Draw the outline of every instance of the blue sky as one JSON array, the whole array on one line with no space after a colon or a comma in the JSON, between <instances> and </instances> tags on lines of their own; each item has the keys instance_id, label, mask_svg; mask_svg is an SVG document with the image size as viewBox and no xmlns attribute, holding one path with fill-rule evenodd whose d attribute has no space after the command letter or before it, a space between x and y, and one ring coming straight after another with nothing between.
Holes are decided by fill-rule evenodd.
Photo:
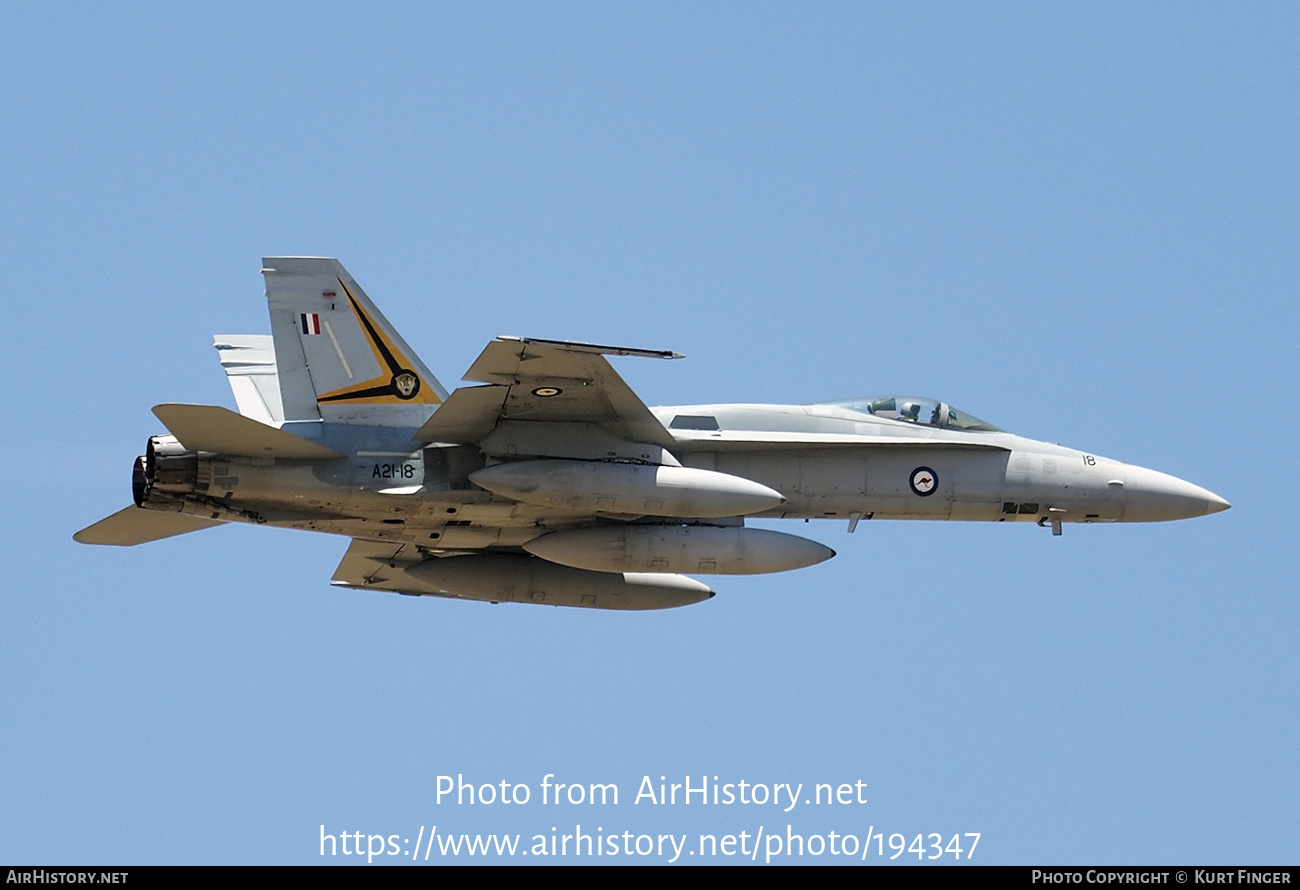
<instances>
[{"instance_id":1,"label":"blue sky","mask_svg":"<svg viewBox=\"0 0 1300 890\"><path fill-rule=\"evenodd\" d=\"M874 5L870 4L9 5L0 39L0 255L8 296L4 543L9 578L0 608L0 861L61 863L317 863L320 829L413 837L418 829L550 835L551 827L717 835L757 831L982 834L974 861L989 863L1295 863L1298 826L1295 465L1300 14L1290 4ZM1234 509L1202 520L1146 526L1068 527L1060 539L1034 527L928 522L779 526L834 546L836 559L800 573L716 579L717 598L689 609L628 615L392 597L329 588L344 540L284 531L229 527L126 550L79 546L71 533L128 503L130 463L160 426L148 408L172 400L233 406L210 335L268 331L258 260L281 254L337 255L448 387L495 334L517 334L676 349L686 361L616 360L618 369L649 405L731 401L798 403L892 392L932 394L1007 429L1172 473L1227 497ZM631 801L644 775L755 783L869 783L868 804L842 807L653 807ZM617 782L618 807L473 807L434 802L438 775L483 782Z\"/></svg>"}]
</instances>

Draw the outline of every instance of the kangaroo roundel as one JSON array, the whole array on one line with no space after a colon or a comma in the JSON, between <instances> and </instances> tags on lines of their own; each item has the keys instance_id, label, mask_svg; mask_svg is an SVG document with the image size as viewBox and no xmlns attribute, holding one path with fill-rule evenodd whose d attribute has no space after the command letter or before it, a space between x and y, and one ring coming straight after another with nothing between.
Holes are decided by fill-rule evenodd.
<instances>
[{"instance_id":1,"label":"kangaroo roundel","mask_svg":"<svg viewBox=\"0 0 1300 890\"><path fill-rule=\"evenodd\" d=\"M919 496L925 497L933 494L937 487L937 474L930 467L920 467L914 470L910 478L910 486L913 492Z\"/></svg>"}]
</instances>

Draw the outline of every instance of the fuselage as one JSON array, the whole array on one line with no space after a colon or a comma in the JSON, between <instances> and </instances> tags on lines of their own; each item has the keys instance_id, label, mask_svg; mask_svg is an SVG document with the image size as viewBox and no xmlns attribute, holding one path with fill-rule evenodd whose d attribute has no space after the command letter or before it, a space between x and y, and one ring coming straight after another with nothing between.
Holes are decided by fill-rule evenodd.
<instances>
[{"instance_id":1,"label":"fuselage","mask_svg":"<svg viewBox=\"0 0 1300 890\"><path fill-rule=\"evenodd\" d=\"M1156 521L1196 517L1228 508L1227 502L1207 490L1171 476L1089 453L996 430L941 429L872 417L838 407L728 404L652 408L677 442L674 456L682 466L749 480L778 492L785 501L746 515L757 518L848 519L908 519L1035 522L1045 524ZM469 476L499 462L541 460L560 463L598 460L598 456L558 440L532 454L486 454L471 446L414 443L410 430L315 423L286 423L284 429L348 455L343 461L302 461L187 454L177 486L153 485L153 498L175 496L190 514L413 544L433 552L519 548L543 534L590 525L603 511L523 502L483 490ZM610 510L609 523L638 521L620 510ZM721 523L725 518L682 517L683 522ZM634 472L630 461L614 461L609 469ZM160 452L154 464L165 468L168 457ZM663 524L665 518L652 516L643 520Z\"/></svg>"},{"instance_id":2,"label":"fuselage","mask_svg":"<svg viewBox=\"0 0 1300 890\"><path fill-rule=\"evenodd\" d=\"M847 518L858 512L863 518L1062 522L1160 521L1201 516L1228 508L1228 503L1208 490L1168 475L1056 444L1032 440L1003 431L946 429L876 417L830 405L700 405L652 409L679 441L679 455L684 465L722 471L758 481L781 492L788 501L763 515L797 518Z\"/></svg>"},{"instance_id":3,"label":"fuselage","mask_svg":"<svg viewBox=\"0 0 1300 890\"><path fill-rule=\"evenodd\" d=\"M152 437L132 476L135 504L75 533L83 543L131 546L234 521L338 534L353 539L332 580L336 585L416 594L613 609L669 608L709 598L713 590L684 574L754 574L807 568L835 555L823 542L745 524L752 518L841 519L852 532L861 520L908 519L1035 522L1059 535L1065 523L1161 521L1199 516L1228 508L1227 502L1204 489L1162 473L1008 433L940 400L893 395L807 405L712 404L649 409L616 373L606 355L678 360L678 352L515 337L496 337L463 375L468 384L448 393L335 258L271 257L262 260L272 333L213 338L240 410L168 402L153 409L171 434Z\"/></svg>"}]
</instances>

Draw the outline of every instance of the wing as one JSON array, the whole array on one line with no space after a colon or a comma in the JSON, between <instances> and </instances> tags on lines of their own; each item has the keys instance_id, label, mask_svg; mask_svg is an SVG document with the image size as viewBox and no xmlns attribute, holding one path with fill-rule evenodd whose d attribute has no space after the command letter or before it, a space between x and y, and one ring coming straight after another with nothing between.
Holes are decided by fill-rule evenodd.
<instances>
[{"instance_id":1,"label":"wing","mask_svg":"<svg viewBox=\"0 0 1300 890\"><path fill-rule=\"evenodd\" d=\"M676 445L672 435L618 375L603 356L611 354L680 359L677 353L533 339L499 338L489 344L466 373L465 379L488 385L457 389L416 434L418 441L463 444L480 443L505 422L527 422L540 437L548 434L542 424L566 424L572 432L586 431L591 442L603 435L610 440L672 448Z\"/></svg>"},{"instance_id":2,"label":"wing","mask_svg":"<svg viewBox=\"0 0 1300 890\"><path fill-rule=\"evenodd\" d=\"M332 579L332 586L385 590L391 592L427 593L427 591L419 590L404 577L403 566L419 559L419 555L414 548L407 545L353 539L347 551L336 569ZM411 552L406 559L401 559L404 550Z\"/></svg>"}]
</instances>

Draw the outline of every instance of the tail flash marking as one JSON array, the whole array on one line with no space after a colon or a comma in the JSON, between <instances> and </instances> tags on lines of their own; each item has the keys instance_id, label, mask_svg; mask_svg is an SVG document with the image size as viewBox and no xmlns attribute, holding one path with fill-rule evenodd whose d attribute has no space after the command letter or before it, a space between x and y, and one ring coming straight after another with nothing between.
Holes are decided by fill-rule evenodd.
<instances>
[{"instance_id":1,"label":"tail flash marking","mask_svg":"<svg viewBox=\"0 0 1300 890\"><path fill-rule=\"evenodd\" d=\"M350 380L355 377L328 320L325 320L324 326L343 368L347 376Z\"/></svg>"},{"instance_id":2,"label":"tail flash marking","mask_svg":"<svg viewBox=\"0 0 1300 890\"><path fill-rule=\"evenodd\" d=\"M418 374L406 366L407 362L376 326L340 278L339 283L347 296L353 310L365 331L367 339L381 367L386 367L391 375L387 380L381 376L329 393L318 396L317 402L381 402L389 397L408 402L439 404L440 400L432 388L424 387Z\"/></svg>"}]
</instances>

